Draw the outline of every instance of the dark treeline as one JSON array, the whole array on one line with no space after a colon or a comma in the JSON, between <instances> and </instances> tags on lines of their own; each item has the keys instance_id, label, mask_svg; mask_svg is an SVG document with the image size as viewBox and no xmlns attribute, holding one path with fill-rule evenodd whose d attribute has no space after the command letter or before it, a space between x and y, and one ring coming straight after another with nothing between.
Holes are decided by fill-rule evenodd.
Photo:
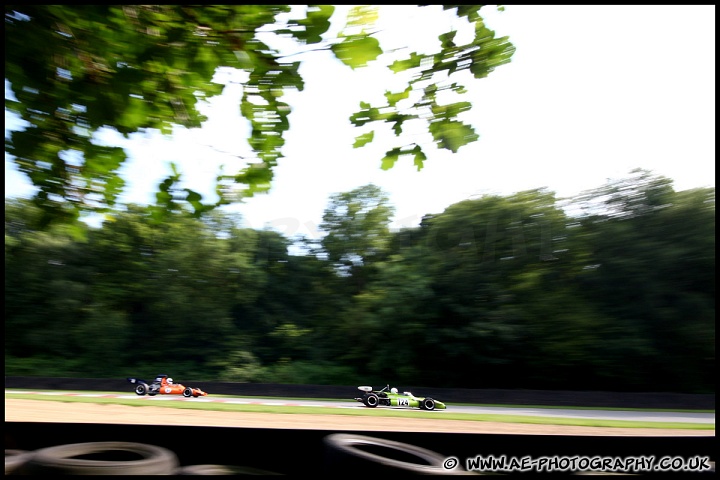
<instances>
[{"instance_id":1,"label":"dark treeline","mask_svg":"<svg viewBox=\"0 0 720 480\"><path fill-rule=\"evenodd\" d=\"M426 216L418 228L390 231L393 209L384 193L373 184L331 197L320 227L323 237L290 239L274 231L243 228L238 217L215 210L199 220L178 212L158 222L148 207L131 206L108 217L99 229L88 227L84 237L65 226L42 227L40 213L29 200L5 199L5 375L96 377L150 376L162 371L181 379L267 383L432 385L438 387L631 391L706 393L715 392L715 189L711 188L675 192L671 180L638 170L628 177L564 201L543 188L504 197L490 195L453 204L440 214Z\"/></svg>"}]
</instances>

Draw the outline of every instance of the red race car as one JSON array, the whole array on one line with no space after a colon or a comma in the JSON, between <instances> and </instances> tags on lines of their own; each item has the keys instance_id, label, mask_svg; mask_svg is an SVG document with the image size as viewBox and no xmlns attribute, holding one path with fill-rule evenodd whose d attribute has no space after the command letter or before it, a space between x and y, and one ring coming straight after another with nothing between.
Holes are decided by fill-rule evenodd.
<instances>
[{"instance_id":1,"label":"red race car","mask_svg":"<svg viewBox=\"0 0 720 480\"><path fill-rule=\"evenodd\" d=\"M157 376L153 382L147 382L141 379L132 377L126 378L129 382L135 385L135 393L138 395L146 395L154 396L158 394L173 394L182 395L185 397L196 397L205 396L208 394L199 388L195 388L187 387L179 383L174 383L172 378L162 374Z\"/></svg>"}]
</instances>

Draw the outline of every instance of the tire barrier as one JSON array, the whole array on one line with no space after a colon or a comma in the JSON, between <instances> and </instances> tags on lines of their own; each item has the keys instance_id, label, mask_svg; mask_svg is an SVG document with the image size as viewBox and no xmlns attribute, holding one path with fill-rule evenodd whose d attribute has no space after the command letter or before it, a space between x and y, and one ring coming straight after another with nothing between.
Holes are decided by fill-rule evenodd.
<instances>
[{"instance_id":1,"label":"tire barrier","mask_svg":"<svg viewBox=\"0 0 720 480\"><path fill-rule=\"evenodd\" d=\"M226 465L203 464L205 465L191 465L178 468L174 473L176 475L283 475L280 473L268 471L251 467Z\"/></svg>"},{"instance_id":2,"label":"tire barrier","mask_svg":"<svg viewBox=\"0 0 720 480\"><path fill-rule=\"evenodd\" d=\"M22 466L20 474L41 475L172 475L179 466L179 462L175 453L165 448L153 445L131 442L89 442L54 446L39 449L32 452Z\"/></svg>"},{"instance_id":3,"label":"tire barrier","mask_svg":"<svg viewBox=\"0 0 720 480\"><path fill-rule=\"evenodd\" d=\"M471 470L467 459L482 457L534 458L559 456L614 457L618 458L648 456L690 459L698 457L709 459L713 475L717 448L714 433L710 435L689 436L535 435L423 432L361 431L313 429L191 426L147 424L102 424L43 422L5 422L6 473L12 475L21 475L26 467L34 465L35 471L63 474L55 459L50 465L38 465L37 453L51 451L59 443L70 445L97 442L101 445L127 445L121 442L148 442L172 452L166 466L153 469L161 474L186 475L216 475L229 470L238 475L243 468L249 474L271 474L292 475L308 473L321 476L327 473L334 478L368 471L395 474L460 474L455 469L447 470L449 464L438 467L438 463L455 458L463 469ZM107 452L103 460L124 461L121 467L125 475L134 464L128 460L143 460L142 453L121 452ZM99 453L61 452L65 457L77 455L79 459L99 459ZM599 472L566 472L566 474L595 475ZM492 474L492 471L471 471L472 474ZM94 474L113 474L111 468ZM700 469L697 473L711 473Z\"/></svg>"},{"instance_id":4,"label":"tire barrier","mask_svg":"<svg viewBox=\"0 0 720 480\"><path fill-rule=\"evenodd\" d=\"M324 441L326 452L324 466L329 473L346 474L350 472L361 472L368 475L385 473L390 474L404 473L409 474L430 475L475 474L464 470L457 466L449 470L443 463L447 458L436 452L417 446L401 442L362 435L337 433L325 436Z\"/></svg>"},{"instance_id":5,"label":"tire barrier","mask_svg":"<svg viewBox=\"0 0 720 480\"><path fill-rule=\"evenodd\" d=\"M9 475L16 474L21 471L22 468L31 456L32 452L24 450L14 449L5 449L5 475Z\"/></svg>"},{"instance_id":6,"label":"tire barrier","mask_svg":"<svg viewBox=\"0 0 720 480\"><path fill-rule=\"evenodd\" d=\"M137 443L123 442L86 442L86 443L62 445L31 451L12 449L5 449L5 475L34 475L38 474L59 475L283 475L278 473L256 468L243 466L204 464L178 467L178 460L174 453L161 447ZM83 456L96 458L78 458Z\"/></svg>"}]
</instances>

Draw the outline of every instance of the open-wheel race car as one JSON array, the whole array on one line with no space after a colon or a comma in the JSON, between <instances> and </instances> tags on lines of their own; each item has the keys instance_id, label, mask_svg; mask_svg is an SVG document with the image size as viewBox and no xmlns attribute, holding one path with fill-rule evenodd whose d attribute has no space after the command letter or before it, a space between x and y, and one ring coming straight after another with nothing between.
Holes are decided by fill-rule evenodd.
<instances>
[{"instance_id":1,"label":"open-wheel race car","mask_svg":"<svg viewBox=\"0 0 720 480\"><path fill-rule=\"evenodd\" d=\"M364 393L360 397L356 397L355 400L362 403L366 406L372 408L379 406L415 408L431 411L437 409L446 409L447 407L445 403L429 397L416 397L410 392L399 393L397 389L387 385L380 390L374 391L371 386L359 386L358 389Z\"/></svg>"},{"instance_id":2,"label":"open-wheel race car","mask_svg":"<svg viewBox=\"0 0 720 480\"><path fill-rule=\"evenodd\" d=\"M173 379L163 374L157 376L151 383L138 378L130 377L126 378L130 383L135 385L135 393L141 396L146 395L154 396L159 394L168 395L182 395L185 397L198 397L208 395L202 389L189 387L179 383L174 383Z\"/></svg>"}]
</instances>

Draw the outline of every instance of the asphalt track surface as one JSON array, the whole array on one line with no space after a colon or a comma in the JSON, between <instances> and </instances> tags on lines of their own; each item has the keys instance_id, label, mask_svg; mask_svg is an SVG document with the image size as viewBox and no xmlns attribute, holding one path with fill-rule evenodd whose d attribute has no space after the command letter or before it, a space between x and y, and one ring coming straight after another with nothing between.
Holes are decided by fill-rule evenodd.
<instances>
[{"instance_id":1,"label":"asphalt track surface","mask_svg":"<svg viewBox=\"0 0 720 480\"><path fill-rule=\"evenodd\" d=\"M462 405L448 405L448 410L436 410L432 412L441 415L446 412L474 414L511 415L541 417L613 420L648 422L673 422L715 424L715 413L626 410L602 410L555 408L517 407L493 407ZM178 395L139 396L134 394L124 394L97 392L80 393L59 391L6 390L6 393L45 396L65 396L95 398L111 398L136 400L140 398L151 404L157 402L179 401L203 403L217 403L247 405L285 406L354 409L368 409L358 401L327 400L293 400L272 398L214 397L210 394L206 397L188 398ZM376 407L380 409L399 409L395 407Z\"/></svg>"}]
</instances>

